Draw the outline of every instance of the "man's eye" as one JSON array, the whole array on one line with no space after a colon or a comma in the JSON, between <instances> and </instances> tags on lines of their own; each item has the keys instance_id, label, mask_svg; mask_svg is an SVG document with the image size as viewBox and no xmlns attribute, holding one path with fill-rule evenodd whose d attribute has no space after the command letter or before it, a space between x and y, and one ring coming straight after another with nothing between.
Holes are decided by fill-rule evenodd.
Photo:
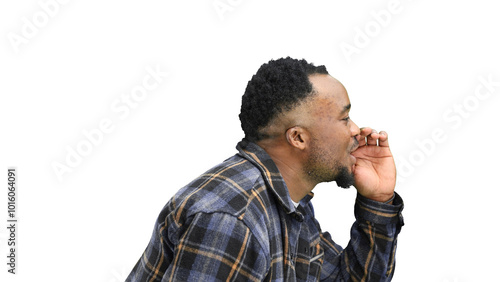
<instances>
[{"instance_id":1,"label":"man's eye","mask_svg":"<svg viewBox=\"0 0 500 282\"><path fill-rule=\"evenodd\" d=\"M351 118L348 116L345 118L341 120L347 121Z\"/></svg>"}]
</instances>

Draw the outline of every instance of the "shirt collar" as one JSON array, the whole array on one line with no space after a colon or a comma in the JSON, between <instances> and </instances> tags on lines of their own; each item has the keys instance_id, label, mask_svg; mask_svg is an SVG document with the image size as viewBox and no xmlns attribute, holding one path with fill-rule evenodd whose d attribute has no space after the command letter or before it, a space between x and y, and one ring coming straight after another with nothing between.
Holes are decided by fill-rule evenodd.
<instances>
[{"instance_id":1,"label":"shirt collar","mask_svg":"<svg viewBox=\"0 0 500 282\"><path fill-rule=\"evenodd\" d=\"M236 147L240 155L256 166L261 172L265 182L268 187L276 197L278 201L283 207L287 214L290 213L295 212L296 209L291 199L285 182L277 167L271 158L264 149L263 149L256 144L245 139L243 139Z\"/></svg>"}]
</instances>

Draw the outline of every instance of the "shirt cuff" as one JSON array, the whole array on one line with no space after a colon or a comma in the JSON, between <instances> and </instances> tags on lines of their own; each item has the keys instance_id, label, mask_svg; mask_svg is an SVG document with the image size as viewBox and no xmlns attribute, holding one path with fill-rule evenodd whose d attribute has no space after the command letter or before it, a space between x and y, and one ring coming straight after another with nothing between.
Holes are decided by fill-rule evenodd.
<instances>
[{"instance_id":1,"label":"shirt cuff","mask_svg":"<svg viewBox=\"0 0 500 282\"><path fill-rule=\"evenodd\" d=\"M363 196L358 193L357 196L355 206L355 216L357 220L373 222L375 224L395 224L399 223L402 227L404 224L403 218L401 212L403 210L404 204L402 198L394 191L394 196L392 204L371 200Z\"/></svg>"}]
</instances>

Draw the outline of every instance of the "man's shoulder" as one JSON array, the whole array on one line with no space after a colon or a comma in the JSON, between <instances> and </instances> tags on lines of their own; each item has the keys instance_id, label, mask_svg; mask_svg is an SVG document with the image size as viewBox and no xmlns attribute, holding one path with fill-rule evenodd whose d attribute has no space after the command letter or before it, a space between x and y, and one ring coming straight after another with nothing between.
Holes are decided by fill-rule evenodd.
<instances>
[{"instance_id":1,"label":"man's shoulder","mask_svg":"<svg viewBox=\"0 0 500 282\"><path fill-rule=\"evenodd\" d=\"M238 218L247 211L249 206L253 205L257 197L268 197L259 194L265 193L265 183L259 169L246 159L238 155L236 155L210 169L179 190L170 202L170 209L175 209L178 214L185 218L192 216L197 213L211 213L220 212L230 214Z\"/></svg>"},{"instance_id":2,"label":"man's shoulder","mask_svg":"<svg viewBox=\"0 0 500 282\"><path fill-rule=\"evenodd\" d=\"M202 217L206 219L213 215L217 217L224 213L223 219L238 221L244 224L262 245L266 253L270 251L267 243L271 234L275 234L280 229L274 225L277 217L276 203L267 186L262 173L252 162L237 154L207 171L179 190L163 209L157 219L157 229L163 236L167 236L171 242L177 242L181 233L188 228L195 219ZM221 222L221 226L231 224Z\"/></svg>"}]
</instances>

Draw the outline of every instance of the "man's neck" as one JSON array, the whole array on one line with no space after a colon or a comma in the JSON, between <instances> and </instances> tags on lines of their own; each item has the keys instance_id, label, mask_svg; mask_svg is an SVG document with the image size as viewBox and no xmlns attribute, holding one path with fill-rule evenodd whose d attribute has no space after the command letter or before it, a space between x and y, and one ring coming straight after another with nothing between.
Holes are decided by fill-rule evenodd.
<instances>
[{"instance_id":1,"label":"man's neck","mask_svg":"<svg viewBox=\"0 0 500 282\"><path fill-rule=\"evenodd\" d=\"M312 191L316 184L308 180L303 170L302 165L303 161L299 160L290 150L290 148L271 142L258 142L258 145L266 151L278 168L287 186L292 201L298 202L310 192Z\"/></svg>"}]
</instances>

